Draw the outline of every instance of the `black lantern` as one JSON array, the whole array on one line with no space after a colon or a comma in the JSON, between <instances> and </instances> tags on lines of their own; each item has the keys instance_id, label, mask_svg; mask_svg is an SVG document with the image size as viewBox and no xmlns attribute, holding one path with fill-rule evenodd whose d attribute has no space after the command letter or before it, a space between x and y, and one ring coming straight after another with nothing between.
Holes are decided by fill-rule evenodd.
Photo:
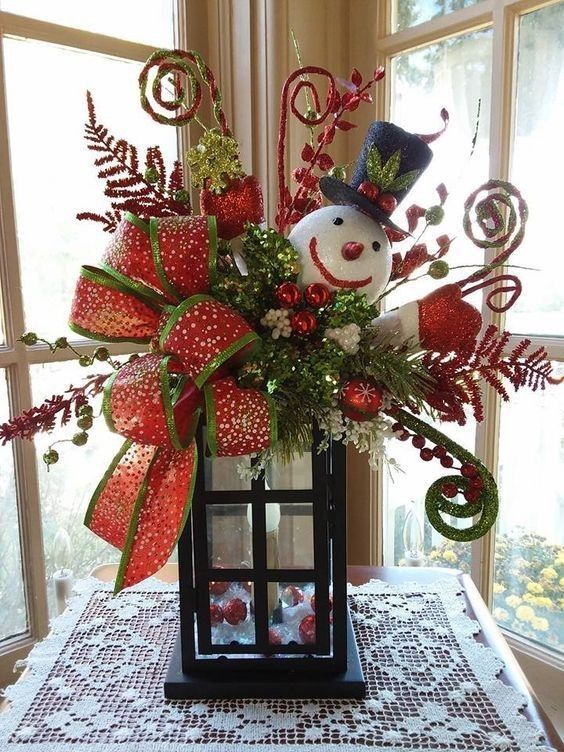
<instances>
[{"instance_id":1,"label":"black lantern","mask_svg":"<svg viewBox=\"0 0 564 752\"><path fill-rule=\"evenodd\" d=\"M318 451L321 436L316 432L313 449L293 464L270 466L264 478L242 482L235 469L241 458L205 458L205 426L198 433L199 462L191 514L179 542L180 630L164 687L167 698L266 698L363 697L365 687L347 606L346 573L346 450L340 443L330 442L328 448Z\"/></svg>"}]
</instances>

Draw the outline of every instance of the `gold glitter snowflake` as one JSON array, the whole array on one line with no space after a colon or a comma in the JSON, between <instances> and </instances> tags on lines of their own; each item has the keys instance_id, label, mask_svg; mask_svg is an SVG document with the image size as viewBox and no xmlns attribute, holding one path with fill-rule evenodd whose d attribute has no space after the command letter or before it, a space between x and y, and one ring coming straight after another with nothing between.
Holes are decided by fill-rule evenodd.
<instances>
[{"instance_id":1,"label":"gold glitter snowflake","mask_svg":"<svg viewBox=\"0 0 564 752\"><path fill-rule=\"evenodd\" d=\"M198 144L187 152L187 161L190 169L192 185L197 188L207 187L216 193L221 193L227 186L231 179L244 176L239 156L239 145L233 137L222 135L216 128L205 133L200 139Z\"/></svg>"}]
</instances>

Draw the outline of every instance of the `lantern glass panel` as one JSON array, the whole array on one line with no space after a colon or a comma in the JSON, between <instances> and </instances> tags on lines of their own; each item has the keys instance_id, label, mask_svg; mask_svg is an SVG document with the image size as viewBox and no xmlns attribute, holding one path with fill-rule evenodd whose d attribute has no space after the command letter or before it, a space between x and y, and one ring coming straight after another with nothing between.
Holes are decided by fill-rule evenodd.
<instances>
[{"instance_id":1,"label":"lantern glass panel","mask_svg":"<svg viewBox=\"0 0 564 752\"><path fill-rule=\"evenodd\" d=\"M313 503L282 503L279 508L281 513L278 534L279 567L283 569L299 568L304 569L314 569L313 518Z\"/></svg>"},{"instance_id":2,"label":"lantern glass panel","mask_svg":"<svg viewBox=\"0 0 564 752\"><path fill-rule=\"evenodd\" d=\"M251 490L251 481L240 478L239 466L250 467L250 461L249 457L220 457L216 458L204 457L204 482L206 491L247 491Z\"/></svg>"},{"instance_id":3,"label":"lantern glass panel","mask_svg":"<svg viewBox=\"0 0 564 752\"><path fill-rule=\"evenodd\" d=\"M253 563L251 535L247 517L247 504L209 504L206 509L208 564L210 568L227 569L251 568Z\"/></svg>"},{"instance_id":4,"label":"lantern glass panel","mask_svg":"<svg viewBox=\"0 0 564 752\"><path fill-rule=\"evenodd\" d=\"M311 451L307 451L300 456L294 456L290 462L283 462L275 459L270 464L266 472L266 487L271 490L301 490L313 488L312 469L312 458Z\"/></svg>"},{"instance_id":5,"label":"lantern glass panel","mask_svg":"<svg viewBox=\"0 0 564 752\"><path fill-rule=\"evenodd\" d=\"M256 641L254 611L252 604L253 600L253 585L249 582L215 582L210 584L210 614L211 644L215 646L220 645L254 645Z\"/></svg>"}]
</instances>

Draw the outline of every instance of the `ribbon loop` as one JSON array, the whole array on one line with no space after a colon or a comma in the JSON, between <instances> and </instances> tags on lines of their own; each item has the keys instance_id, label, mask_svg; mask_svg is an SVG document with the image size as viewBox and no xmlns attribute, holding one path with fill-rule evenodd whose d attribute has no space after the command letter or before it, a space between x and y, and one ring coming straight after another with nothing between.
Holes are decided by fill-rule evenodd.
<instances>
[{"instance_id":1,"label":"ribbon loop","mask_svg":"<svg viewBox=\"0 0 564 752\"><path fill-rule=\"evenodd\" d=\"M174 216L162 218L151 218L150 223L150 240L152 248L154 266L162 288L170 297L178 302L195 294L207 292L215 277L217 240L216 221L214 216Z\"/></svg>"},{"instance_id":2,"label":"ribbon loop","mask_svg":"<svg viewBox=\"0 0 564 752\"><path fill-rule=\"evenodd\" d=\"M233 378L229 377L209 384L204 389L206 405L208 447L213 456L240 456L261 451L274 444L277 437L275 408L270 398L264 393L252 388L240 389Z\"/></svg>"},{"instance_id":3,"label":"ribbon loop","mask_svg":"<svg viewBox=\"0 0 564 752\"><path fill-rule=\"evenodd\" d=\"M69 327L77 333L92 339L109 342L127 342L148 343L157 329L160 315L160 307L147 298L143 299L126 285L116 279L106 271L83 265L77 284L70 314Z\"/></svg>"},{"instance_id":4,"label":"ribbon loop","mask_svg":"<svg viewBox=\"0 0 564 752\"><path fill-rule=\"evenodd\" d=\"M176 308L164 328L160 338L160 347L163 352L175 355L181 362L183 367L196 385L201 388L211 375L224 363L241 363L250 356L260 341L259 337L241 316L232 309L208 296L196 295L185 301Z\"/></svg>"},{"instance_id":5,"label":"ribbon loop","mask_svg":"<svg viewBox=\"0 0 564 752\"><path fill-rule=\"evenodd\" d=\"M178 450L186 448L190 443L194 435L203 398L198 388L188 379L180 374L179 365L172 356L163 357L157 354L147 354L121 367L105 388L103 409L109 428L140 444L156 446L171 446ZM178 373L175 390L171 380Z\"/></svg>"}]
</instances>

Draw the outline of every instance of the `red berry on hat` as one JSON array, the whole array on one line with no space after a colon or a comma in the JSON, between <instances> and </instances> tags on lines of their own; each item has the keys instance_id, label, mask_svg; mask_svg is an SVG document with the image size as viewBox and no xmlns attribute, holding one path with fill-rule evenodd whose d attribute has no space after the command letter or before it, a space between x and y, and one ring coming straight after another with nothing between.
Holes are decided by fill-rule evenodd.
<instances>
[{"instance_id":1,"label":"red berry on hat","mask_svg":"<svg viewBox=\"0 0 564 752\"><path fill-rule=\"evenodd\" d=\"M359 186L357 191L374 203L377 199L380 192L379 188L373 183L369 181L363 181Z\"/></svg>"},{"instance_id":2,"label":"red berry on hat","mask_svg":"<svg viewBox=\"0 0 564 752\"><path fill-rule=\"evenodd\" d=\"M298 630L300 638L303 644L311 644L315 643L316 635L316 619L315 615L308 615L300 622Z\"/></svg>"},{"instance_id":3,"label":"red berry on hat","mask_svg":"<svg viewBox=\"0 0 564 752\"><path fill-rule=\"evenodd\" d=\"M328 304L331 298L331 293L328 287L322 283L312 283L306 288L304 296L307 303L315 308L320 308Z\"/></svg>"},{"instance_id":4,"label":"red berry on hat","mask_svg":"<svg viewBox=\"0 0 564 752\"><path fill-rule=\"evenodd\" d=\"M275 294L278 301L283 307L291 308L297 304L301 299L301 292L299 288L295 283L289 282L282 282L276 289Z\"/></svg>"},{"instance_id":5,"label":"red berry on hat","mask_svg":"<svg viewBox=\"0 0 564 752\"><path fill-rule=\"evenodd\" d=\"M231 625L236 625L245 620L247 616L247 604L237 597L227 602L223 608L224 619Z\"/></svg>"},{"instance_id":6,"label":"red berry on hat","mask_svg":"<svg viewBox=\"0 0 564 752\"><path fill-rule=\"evenodd\" d=\"M378 201L378 206L384 213L389 215L396 209L397 205L397 199L392 194L388 193L384 193L379 196Z\"/></svg>"}]
</instances>

